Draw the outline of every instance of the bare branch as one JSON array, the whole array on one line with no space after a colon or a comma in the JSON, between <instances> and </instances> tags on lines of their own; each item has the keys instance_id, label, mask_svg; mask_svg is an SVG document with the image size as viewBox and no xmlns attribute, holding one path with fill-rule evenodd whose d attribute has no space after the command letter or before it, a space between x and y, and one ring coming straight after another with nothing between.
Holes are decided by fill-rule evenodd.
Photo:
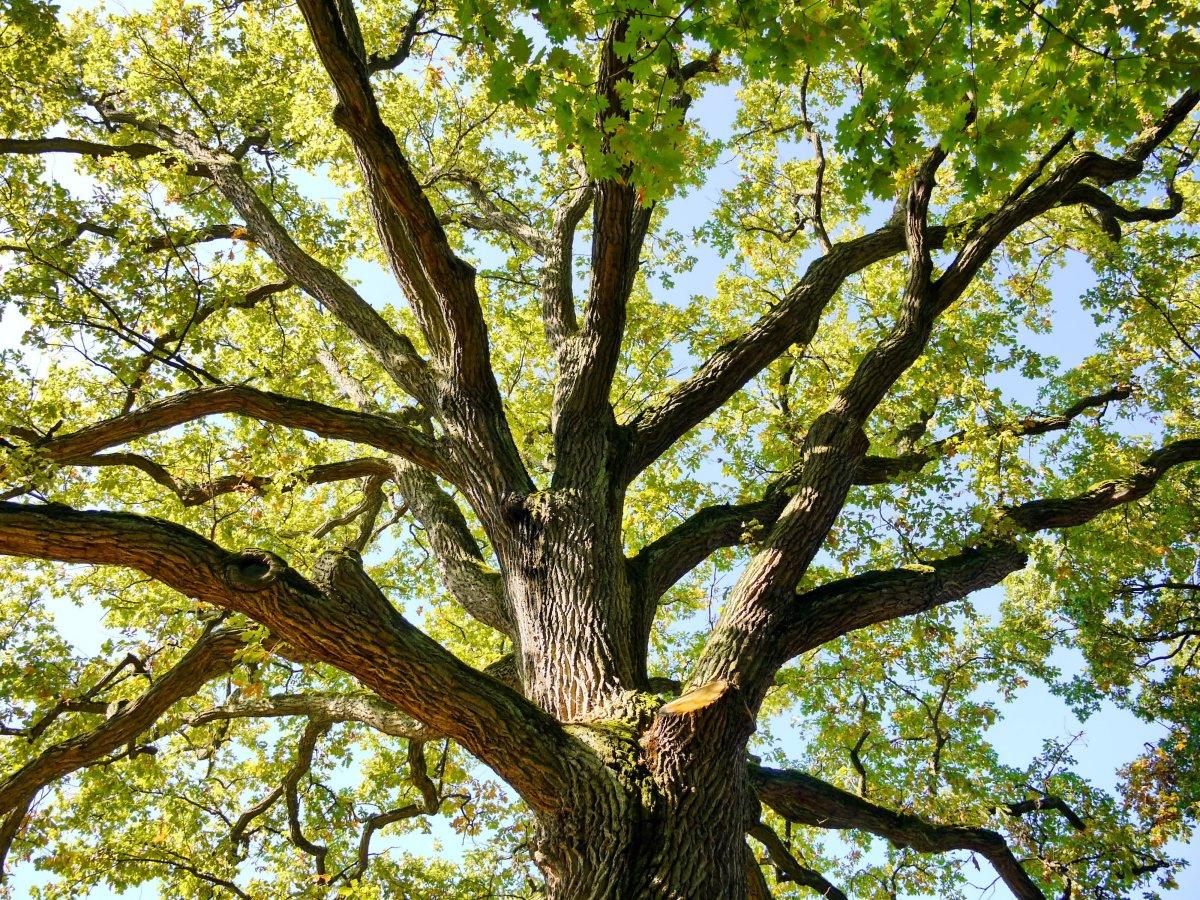
<instances>
[{"instance_id":1,"label":"bare branch","mask_svg":"<svg viewBox=\"0 0 1200 900\"><path fill-rule=\"evenodd\" d=\"M157 865L167 869L185 872L193 877L212 885L223 888L242 900L254 900L251 896L239 887L235 882L203 870L175 854L170 854L170 859L159 856L146 856L104 850L104 854L115 864L124 862ZM170 851L161 851L166 855Z\"/></svg>"},{"instance_id":2,"label":"bare branch","mask_svg":"<svg viewBox=\"0 0 1200 900\"><path fill-rule=\"evenodd\" d=\"M419 0L413 12L409 17L402 32L397 47L391 53L384 55L373 54L367 61L368 72L372 74L397 68L409 57L421 23L425 17L426 11L424 0Z\"/></svg>"},{"instance_id":3,"label":"bare branch","mask_svg":"<svg viewBox=\"0 0 1200 900\"><path fill-rule=\"evenodd\" d=\"M1048 794L1042 791L1037 791L1039 796L1020 801L1004 804L1003 809L1010 815L1018 817L1037 811L1052 811L1060 813L1071 827L1078 831L1087 831L1087 825L1062 797Z\"/></svg>"},{"instance_id":4,"label":"bare branch","mask_svg":"<svg viewBox=\"0 0 1200 900\"><path fill-rule=\"evenodd\" d=\"M138 469L179 497L182 506L189 507L205 504L220 495L247 490L260 492L274 483L282 481L281 491L291 490L293 484L317 485L359 478L385 478L391 475L391 466L386 459L368 457L312 466L281 479L273 476L244 474L228 475L200 483L189 482L179 479L155 461L136 453L118 452L97 454L69 459L66 465L91 467L124 466Z\"/></svg>"},{"instance_id":5,"label":"bare branch","mask_svg":"<svg viewBox=\"0 0 1200 900\"><path fill-rule=\"evenodd\" d=\"M834 249L824 222L824 180L827 163L821 138L809 116L807 101L808 89L811 73L811 68L806 67L801 84L800 101L801 106L802 126L806 136L812 146L816 163L812 193L812 221L814 231L821 246L827 254Z\"/></svg>"},{"instance_id":6,"label":"bare branch","mask_svg":"<svg viewBox=\"0 0 1200 900\"><path fill-rule=\"evenodd\" d=\"M317 742L330 730L330 722L310 719L306 724L298 745L295 761L285 776L282 784L287 812L289 838L291 843L314 859L317 877L322 878L326 875L325 861L329 848L312 842L304 835L300 820L299 784L301 780L311 769Z\"/></svg>"}]
</instances>

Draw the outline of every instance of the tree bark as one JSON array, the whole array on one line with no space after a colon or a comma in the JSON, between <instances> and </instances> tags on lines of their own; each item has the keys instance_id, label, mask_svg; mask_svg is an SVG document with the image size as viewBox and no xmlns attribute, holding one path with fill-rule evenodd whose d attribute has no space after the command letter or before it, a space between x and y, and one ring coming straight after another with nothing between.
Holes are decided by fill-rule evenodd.
<instances>
[{"instance_id":1,"label":"tree bark","mask_svg":"<svg viewBox=\"0 0 1200 900\"><path fill-rule=\"evenodd\" d=\"M614 781L553 819L543 816L535 859L546 875L550 896L559 900L684 900L697 897L736 900L746 897L748 882L745 834L759 814L747 774L745 747L755 725L741 693L729 682L712 682L653 711L646 699L630 701L620 712L621 718L580 729L580 736L601 755Z\"/></svg>"}]
</instances>

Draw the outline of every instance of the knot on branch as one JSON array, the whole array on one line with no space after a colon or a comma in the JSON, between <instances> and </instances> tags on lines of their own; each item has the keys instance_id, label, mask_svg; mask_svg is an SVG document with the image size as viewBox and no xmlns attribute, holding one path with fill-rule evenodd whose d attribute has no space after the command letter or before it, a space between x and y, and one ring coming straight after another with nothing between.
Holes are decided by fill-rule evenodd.
<instances>
[{"instance_id":1,"label":"knot on branch","mask_svg":"<svg viewBox=\"0 0 1200 900\"><path fill-rule=\"evenodd\" d=\"M339 550L326 552L319 557L313 568L313 581L328 599L349 603L384 621L396 613L378 586L364 569L361 555L355 549L347 547Z\"/></svg>"},{"instance_id":2,"label":"knot on branch","mask_svg":"<svg viewBox=\"0 0 1200 900\"><path fill-rule=\"evenodd\" d=\"M323 552L315 563L313 569L313 580L323 591L338 593L354 593L360 589L366 579L361 556L357 551L349 547Z\"/></svg>"},{"instance_id":3,"label":"knot on branch","mask_svg":"<svg viewBox=\"0 0 1200 900\"><path fill-rule=\"evenodd\" d=\"M279 557L268 551L256 549L247 549L236 555L225 564L224 571L225 581L235 589L245 591L256 591L265 589L274 583L287 569L287 564Z\"/></svg>"}]
</instances>

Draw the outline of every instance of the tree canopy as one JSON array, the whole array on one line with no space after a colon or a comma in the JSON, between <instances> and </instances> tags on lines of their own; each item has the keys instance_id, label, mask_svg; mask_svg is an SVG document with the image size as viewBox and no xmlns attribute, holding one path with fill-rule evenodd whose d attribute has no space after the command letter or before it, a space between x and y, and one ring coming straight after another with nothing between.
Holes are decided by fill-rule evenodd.
<instances>
[{"instance_id":1,"label":"tree canopy","mask_svg":"<svg viewBox=\"0 0 1200 900\"><path fill-rule=\"evenodd\" d=\"M169 897L968 897L993 881L1022 899L1151 896L1173 885L1200 800L1200 280L1200 118L1200 9L1192 0L851 2L354 0L163 0L62 9L39 0L0 0L0 309L14 338L0 352L0 875L34 865L52 876L35 897L73 897L155 881ZM1052 723L1005 720L1005 704L1039 681L1083 718L1114 705L1144 720L1154 738L1118 773L1115 791L1077 772L1073 741ZM71 641L72 606L102 612L106 632L93 648ZM1003 728L1038 731L1042 752L1013 760L993 745Z\"/></svg>"}]
</instances>

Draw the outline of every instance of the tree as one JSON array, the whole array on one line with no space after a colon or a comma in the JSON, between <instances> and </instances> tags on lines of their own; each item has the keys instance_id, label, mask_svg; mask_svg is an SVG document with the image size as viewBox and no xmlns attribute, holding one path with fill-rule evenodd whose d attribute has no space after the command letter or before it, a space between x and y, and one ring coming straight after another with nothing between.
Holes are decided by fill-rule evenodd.
<instances>
[{"instance_id":1,"label":"tree","mask_svg":"<svg viewBox=\"0 0 1200 900\"><path fill-rule=\"evenodd\" d=\"M1197 537L1200 533L1200 233L1194 228L1200 12L1187 0L1049 6L1035 3L429 2L158 0L137 11L60 11L37 0L7 0L1 45L4 307L22 318L23 346L4 350L3 620L0 863L31 859L56 876L46 898L158 879L169 896L518 896L582 898L961 895L971 880L998 878L1017 898L1125 896L1177 872L1167 841L1188 836L1200 793ZM1080 713L1115 703L1162 727L1111 793L1072 772L1072 744L1047 727L1043 752L1013 765L989 741L1003 703L1033 678L1048 683ZM398 853L395 841L441 812L484 843L442 861ZM114 636L87 653L65 640L53 617L67 600L101 609ZM1071 366L1046 353L1044 334L1081 309L1094 316L1098 336ZM1054 297L1053 271L1096 273L1082 299ZM721 192L705 221L680 221L689 204L709 179ZM681 295L719 257L725 269L696 296ZM1004 581L1007 597L995 610L970 595ZM1065 646L1083 652L1078 678L1058 672Z\"/></svg>"}]
</instances>

